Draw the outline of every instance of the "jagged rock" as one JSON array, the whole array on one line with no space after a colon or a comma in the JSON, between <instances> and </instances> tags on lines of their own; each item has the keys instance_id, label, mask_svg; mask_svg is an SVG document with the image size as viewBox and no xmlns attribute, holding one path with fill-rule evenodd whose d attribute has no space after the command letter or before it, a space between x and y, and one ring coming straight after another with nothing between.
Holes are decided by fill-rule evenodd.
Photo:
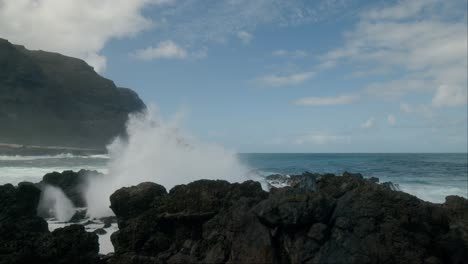
<instances>
[{"instance_id":1,"label":"jagged rock","mask_svg":"<svg viewBox=\"0 0 468 264\"><path fill-rule=\"evenodd\" d=\"M39 253L40 263L52 263L75 264L80 264L85 263L96 264L100 263L98 238L96 233L86 232L82 225L71 225L63 228L56 229L51 233L43 236L41 240L37 240L35 244ZM29 263L38 263L36 260Z\"/></svg>"},{"instance_id":2,"label":"jagged rock","mask_svg":"<svg viewBox=\"0 0 468 264\"><path fill-rule=\"evenodd\" d=\"M379 178L375 177L371 177L369 178L368 179L368 180L375 183L379 183Z\"/></svg>"},{"instance_id":3,"label":"jagged rock","mask_svg":"<svg viewBox=\"0 0 468 264\"><path fill-rule=\"evenodd\" d=\"M81 209L83 210L76 210L75 214L72 217L69 221L69 222L73 223L77 223L82 221L86 219L87 217L87 210L85 209Z\"/></svg>"},{"instance_id":4,"label":"jagged rock","mask_svg":"<svg viewBox=\"0 0 468 264\"><path fill-rule=\"evenodd\" d=\"M360 179L363 179L363 175L360 173L353 173L346 171L341 175L343 176L356 177Z\"/></svg>"},{"instance_id":5,"label":"jagged rock","mask_svg":"<svg viewBox=\"0 0 468 264\"><path fill-rule=\"evenodd\" d=\"M382 183L381 184L381 185L390 190L397 191L399 191L400 190L399 185L391 182L384 182Z\"/></svg>"},{"instance_id":6,"label":"jagged rock","mask_svg":"<svg viewBox=\"0 0 468 264\"><path fill-rule=\"evenodd\" d=\"M111 206L118 219L120 230L111 236L116 251L110 262L115 264L144 263L463 263L467 258L466 217L466 199L459 197L450 197L444 205L432 204L400 191L393 191L384 186L349 174L342 176L323 175L315 177L314 190L298 187L273 188L270 193L263 192L259 183L247 182L240 184L230 184L224 181L212 181L204 180L174 187L167 194L162 186L148 183L118 190L111 197ZM129 213L128 209L140 201L146 202Z\"/></svg>"},{"instance_id":7,"label":"jagged rock","mask_svg":"<svg viewBox=\"0 0 468 264\"><path fill-rule=\"evenodd\" d=\"M266 177L267 182L270 188L279 188L288 186L298 188L305 189L313 191L316 187L315 188L316 179L322 175L308 172L304 172L303 174L297 175L282 175L278 174L270 175Z\"/></svg>"},{"instance_id":8,"label":"jagged rock","mask_svg":"<svg viewBox=\"0 0 468 264\"><path fill-rule=\"evenodd\" d=\"M211 263L221 258L225 253L221 235L216 233L225 229L219 227L225 225L231 225L233 219L237 219L248 213L247 208L268 196L262 189L258 182L249 181L241 184L230 184L225 181L215 181L201 180L189 184L176 186L167 195L162 186L145 183L134 187L120 189L111 196L111 207L117 215L120 230L114 233L111 238L115 249L114 263L130 263L130 261L138 259L139 263L151 263L161 261L165 261L174 263L180 261L190 261L186 257L202 260ZM145 200L146 210L141 211L142 207L130 214L120 208L127 208L140 200ZM247 227L236 222L236 226L226 227L226 230L241 230ZM227 212L232 208L234 203L238 206L238 212L227 215L218 212ZM237 246L252 247L253 244L242 242ZM187 247L193 252L194 256L187 256ZM138 195L136 200L130 199L129 194ZM255 225L248 229L254 232ZM209 241L204 241L201 237L207 237ZM249 214L251 218L256 218L253 214ZM215 218L216 214L223 218ZM203 225L212 226L204 228ZM211 248L210 244L216 245Z\"/></svg>"},{"instance_id":9,"label":"jagged rock","mask_svg":"<svg viewBox=\"0 0 468 264\"><path fill-rule=\"evenodd\" d=\"M40 196L41 191L33 183L20 183L17 188L10 184L0 186L0 264L10 264L15 263L22 264L35 263L39 264L80 263L99 263L98 250L99 248L96 234L87 233L82 226L71 226L64 228L60 228L51 233L48 230L47 222L43 219L37 216L36 211Z\"/></svg>"},{"instance_id":10,"label":"jagged rock","mask_svg":"<svg viewBox=\"0 0 468 264\"><path fill-rule=\"evenodd\" d=\"M111 227L112 223L117 223L117 218L115 216L112 216L108 217L104 217L99 219L104 223L103 229L104 228L106 228Z\"/></svg>"},{"instance_id":11,"label":"jagged rock","mask_svg":"<svg viewBox=\"0 0 468 264\"><path fill-rule=\"evenodd\" d=\"M117 192L113 193L110 197L111 204L111 208L115 214L120 216L119 221L119 227L125 226L125 221L142 213L151 208L153 203L158 198L163 196L167 194L166 189L162 186L154 183L148 182L144 182L146 183L141 183L135 187L126 188L122 188Z\"/></svg>"},{"instance_id":12,"label":"jagged rock","mask_svg":"<svg viewBox=\"0 0 468 264\"><path fill-rule=\"evenodd\" d=\"M106 230L102 228L99 228L93 231L93 232L99 235L102 235L107 233L107 231Z\"/></svg>"},{"instance_id":13,"label":"jagged rock","mask_svg":"<svg viewBox=\"0 0 468 264\"><path fill-rule=\"evenodd\" d=\"M39 186L51 185L60 188L69 199L71 200L75 207L85 207L87 206L84 193L87 184L90 177L104 177L104 175L96 171L82 170L77 172L71 171L63 171L62 173L56 172L48 173L44 175L42 180L39 184Z\"/></svg>"}]
</instances>

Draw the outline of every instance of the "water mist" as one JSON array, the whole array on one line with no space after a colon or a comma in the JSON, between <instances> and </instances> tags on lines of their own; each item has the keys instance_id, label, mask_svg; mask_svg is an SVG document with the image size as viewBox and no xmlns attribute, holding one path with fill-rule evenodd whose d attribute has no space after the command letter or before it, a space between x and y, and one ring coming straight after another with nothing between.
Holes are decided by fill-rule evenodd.
<instances>
[{"instance_id":1,"label":"water mist","mask_svg":"<svg viewBox=\"0 0 468 264\"><path fill-rule=\"evenodd\" d=\"M41 196L38 207L38 211L46 215L52 215L58 220L62 222L67 222L72 218L75 213L75 209L72 202L70 200L63 192L60 188L55 187L53 186L47 185L42 188Z\"/></svg>"},{"instance_id":2,"label":"water mist","mask_svg":"<svg viewBox=\"0 0 468 264\"><path fill-rule=\"evenodd\" d=\"M200 142L180 130L178 118L166 122L152 109L144 113L131 115L127 124L128 139L117 138L108 148L110 159L108 165L108 177L90 180L86 194L88 206L88 215L95 217L100 217L112 215L109 205L109 197L113 192L121 187L135 185L147 181L158 183L169 189L178 184L185 184L198 179L222 179L232 182L241 182L248 179L248 169L239 162L235 153L220 146Z\"/></svg>"}]
</instances>

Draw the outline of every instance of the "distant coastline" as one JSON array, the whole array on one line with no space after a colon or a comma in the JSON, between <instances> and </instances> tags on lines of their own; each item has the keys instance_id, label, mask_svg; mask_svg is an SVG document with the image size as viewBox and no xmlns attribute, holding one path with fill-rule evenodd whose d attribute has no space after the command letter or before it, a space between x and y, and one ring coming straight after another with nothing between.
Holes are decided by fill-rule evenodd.
<instances>
[{"instance_id":1,"label":"distant coastline","mask_svg":"<svg viewBox=\"0 0 468 264\"><path fill-rule=\"evenodd\" d=\"M54 154L69 153L77 155L83 155L104 154L108 151L104 148L82 148L78 147L58 146L48 146L32 145L28 145L9 143L0 143L0 155L47 155Z\"/></svg>"}]
</instances>

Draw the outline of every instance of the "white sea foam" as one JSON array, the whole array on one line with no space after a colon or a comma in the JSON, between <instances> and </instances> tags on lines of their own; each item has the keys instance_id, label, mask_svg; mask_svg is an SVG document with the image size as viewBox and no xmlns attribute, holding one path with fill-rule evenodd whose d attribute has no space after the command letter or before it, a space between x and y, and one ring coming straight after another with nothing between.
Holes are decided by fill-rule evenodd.
<instances>
[{"instance_id":1,"label":"white sea foam","mask_svg":"<svg viewBox=\"0 0 468 264\"><path fill-rule=\"evenodd\" d=\"M456 195L467 198L467 188L452 187L435 185L420 185L400 184L400 190L413 195L423 200L435 203L441 203L445 202L445 197L451 195Z\"/></svg>"},{"instance_id":2,"label":"white sea foam","mask_svg":"<svg viewBox=\"0 0 468 264\"><path fill-rule=\"evenodd\" d=\"M36 183L41 181L43 176L48 173L55 171L60 172L67 170L79 171L80 169L95 170L102 173L106 173L108 172L107 168L98 166L90 166L68 167L47 167L49 166L41 167L15 167L12 166L8 167L0 167L0 185L3 184L10 183L14 185L18 184L19 182L26 181Z\"/></svg>"},{"instance_id":3,"label":"white sea foam","mask_svg":"<svg viewBox=\"0 0 468 264\"><path fill-rule=\"evenodd\" d=\"M239 162L235 153L220 146L201 142L188 135L181 130L179 116L167 122L160 117L154 109L142 114L132 115L127 124L128 140L116 139L108 148L110 159L108 166L109 172L108 177L96 179L92 179L86 194L89 207L88 212L89 216L98 217L107 216L113 214L109 208L109 196L116 190L122 187L134 185L147 181L155 182L164 186L168 189L175 185L188 183L198 179L222 179L232 182L240 182L248 179L248 169Z\"/></svg>"},{"instance_id":4,"label":"white sea foam","mask_svg":"<svg viewBox=\"0 0 468 264\"><path fill-rule=\"evenodd\" d=\"M0 161L30 161L34 160L51 159L74 159L79 158L88 159L92 158L96 159L98 158L103 159L107 159L110 157L106 154L86 155L74 155L70 153L61 153L63 154L51 155L40 155L32 156L10 155L0 155Z\"/></svg>"}]
</instances>

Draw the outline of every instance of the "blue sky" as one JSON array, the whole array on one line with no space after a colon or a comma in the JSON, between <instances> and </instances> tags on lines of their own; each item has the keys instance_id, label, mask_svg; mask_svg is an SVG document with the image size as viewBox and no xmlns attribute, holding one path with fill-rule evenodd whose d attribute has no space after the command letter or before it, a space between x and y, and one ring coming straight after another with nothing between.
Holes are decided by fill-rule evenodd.
<instances>
[{"instance_id":1,"label":"blue sky","mask_svg":"<svg viewBox=\"0 0 468 264\"><path fill-rule=\"evenodd\" d=\"M103 75L113 80L117 85L134 89L147 104L156 104L165 117L181 111L188 113L183 126L203 141L216 142L241 152L467 152L467 25L466 1L421 0L401 1L327 0L320 1L240 0L218 1L175 0L97 1L24 0L9 2L0 0L0 36L34 49L52 50L84 59ZM41 36L34 27L46 28ZM11 24L13 16L20 26Z\"/></svg>"}]
</instances>

